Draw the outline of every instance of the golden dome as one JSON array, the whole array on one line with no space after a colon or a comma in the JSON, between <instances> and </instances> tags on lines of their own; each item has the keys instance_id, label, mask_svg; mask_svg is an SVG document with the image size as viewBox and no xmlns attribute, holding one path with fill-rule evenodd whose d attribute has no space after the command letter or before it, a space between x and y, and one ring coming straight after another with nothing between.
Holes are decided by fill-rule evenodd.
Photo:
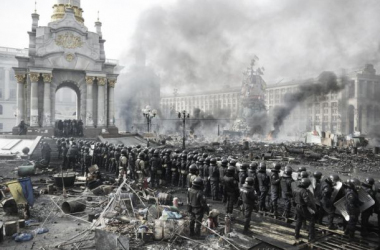
<instances>
[{"instance_id":1,"label":"golden dome","mask_svg":"<svg viewBox=\"0 0 380 250\"><path fill-rule=\"evenodd\" d=\"M53 6L53 14L51 17L51 21L56 21L61 19L64 17L66 8L70 7L73 9L75 16L76 20L81 23L84 23L84 19L82 15L83 11L83 10L80 6L80 0L56 0L56 2Z\"/></svg>"}]
</instances>

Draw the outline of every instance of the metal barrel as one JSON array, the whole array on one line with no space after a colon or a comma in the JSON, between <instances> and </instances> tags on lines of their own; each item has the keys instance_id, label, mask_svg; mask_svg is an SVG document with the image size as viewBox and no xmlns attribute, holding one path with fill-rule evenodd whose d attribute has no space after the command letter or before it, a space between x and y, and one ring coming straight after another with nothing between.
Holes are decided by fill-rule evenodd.
<instances>
[{"instance_id":1,"label":"metal barrel","mask_svg":"<svg viewBox=\"0 0 380 250\"><path fill-rule=\"evenodd\" d=\"M351 150L352 155L353 154L357 154L358 153L358 149L355 147L354 146Z\"/></svg>"},{"instance_id":2,"label":"metal barrel","mask_svg":"<svg viewBox=\"0 0 380 250\"><path fill-rule=\"evenodd\" d=\"M374 147L373 150L374 155L375 154L379 154L380 152L380 147Z\"/></svg>"},{"instance_id":3,"label":"metal barrel","mask_svg":"<svg viewBox=\"0 0 380 250\"><path fill-rule=\"evenodd\" d=\"M31 176L35 175L35 165L28 165L26 166L19 166L18 169L18 176L20 177L24 177Z\"/></svg>"},{"instance_id":4,"label":"metal barrel","mask_svg":"<svg viewBox=\"0 0 380 250\"><path fill-rule=\"evenodd\" d=\"M74 200L72 201L67 201L63 203L61 207L64 213L68 214L80 212L84 211L86 208L86 202L83 200Z\"/></svg>"}]
</instances>

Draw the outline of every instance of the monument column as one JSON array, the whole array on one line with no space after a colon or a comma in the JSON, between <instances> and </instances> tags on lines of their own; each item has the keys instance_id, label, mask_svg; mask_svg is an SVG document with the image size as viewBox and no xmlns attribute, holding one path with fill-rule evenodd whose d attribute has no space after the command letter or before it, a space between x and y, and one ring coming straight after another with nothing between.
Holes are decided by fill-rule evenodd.
<instances>
[{"instance_id":1,"label":"monument column","mask_svg":"<svg viewBox=\"0 0 380 250\"><path fill-rule=\"evenodd\" d=\"M116 82L116 80L109 80L108 83L109 88L108 105L109 112L108 113L108 122L109 126L115 126L114 117L114 90Z\"/></svg>"},{"instance_id":2,"label":"monument column","mask_svg":"<svg viewBox=\"0 0 380 250\"><path fill-rule=\"evenodd\" d=\"M25 116L24 112L25 108L24 103L24 89L26 77L25 74L16 74L15 77L17 81L17 101L16 120L16 126L18 126L21 121L24 120L24 116Z\"/></svg>"},{"instance_id":3,"label":"monument column","mask_svg":"<svg viewBox=\"0 0 380 250\"><path fill-rule=\"evenodd\" d=\"M97 126L100 127L104 127L106 126L105 107L105 87L107 79L104 77L97 77L98 83L98 117Z\"/></svg>"},{"instance_id":4,"label":"monument column","mask_svg":"<svg viewBox=\"0 0 380 250\"><path fill-rule=\"evenodd\" d=\"M38 82L40 73L34 73L32 72L28 75L30 76L31 86L31 98L30 115L30 126L32 127L36 127L39 125L38 122Z\"/></svg>"},{"instance_id":5,"label":"monument column","mask_svg":"<svg viewBox=\"0 0 380 250\"><path fill-rule=\"evenodd\" d=\"M94 126L93 115L93 83L95 78L90 76L86 76L87 91L86 106L86 126L88 127L92 127Z\"/></svg>"},{"instance_id":6,"label":"monument column","mask_svg":"<svg viewBox=\"0 0 380 250\"><path fill-rule=\"evenodd\" d=\"M50 87L52 78L52 74L42 74L42 76L44 84L44 90L43 109L43 126L46 127L51 126L51 94Z\"/></svg>"}]
</instances>

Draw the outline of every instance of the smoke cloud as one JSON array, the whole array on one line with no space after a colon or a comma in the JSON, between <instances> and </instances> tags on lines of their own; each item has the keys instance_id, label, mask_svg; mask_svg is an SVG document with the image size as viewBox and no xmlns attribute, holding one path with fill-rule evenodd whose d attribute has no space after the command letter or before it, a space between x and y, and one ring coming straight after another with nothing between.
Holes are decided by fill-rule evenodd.
<instances>
[{"instance_id":1,"label":"smoke cloud","mask_svg":"<svg viewBox=\"0 0 380 250\"><path fill-rule=\"evenodd\" d=\"M172 93L173 88L179 88L183 93L195 87L202 88L217 88L226 84L241 85L241 73L247 66L256 53L260 58L260 65L266 68L264 79L270 84L284 79L289 80L296 78L306 79L312 77L325 70L334 71L344 68L351 69L360 67L367 63L377 64L379 56L379 42L380 2L375 0L363 1L350 0L320 1L289 0L279 1L275 0L259 1L242 0L238 1L224 0L181 0L167 7L157 6L146 11L140 17L133 39L134 48L143 48L147 55L148 62L160 76L162 80L162 91Z\"/></svg>"},{"instance_id":2,"label":"smoke cloud","mask_svg":"<svg viewBox=\"0 0 380 250\"><path fill-rule=\"evenodd\" d=\"M303 102L308 98L314 96L326 95L332 92L337 93L344 89L347 82L343 76L342 79L339 83L337 77L333 72L323 72L319 75L317 83L314 83L313 80L310 80L299 87L298 91L293 93L289 93L285 94L284 99L284 105L280 106L276 106L273 111L273 126L277 134L280 128L283 124L285 119L290 115L292 110L299 104Z\"/></svg>"}]
</instances>

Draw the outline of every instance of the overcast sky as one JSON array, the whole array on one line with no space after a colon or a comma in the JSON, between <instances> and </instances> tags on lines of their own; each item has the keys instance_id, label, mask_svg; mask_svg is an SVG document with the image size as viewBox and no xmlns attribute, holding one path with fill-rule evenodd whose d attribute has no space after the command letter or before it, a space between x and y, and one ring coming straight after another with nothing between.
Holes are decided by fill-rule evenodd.
<instances>
[{"instance_id":1,"label":"overcast sky","mask_svg":"<svg viewBox=\"0 0 380 250\"><path fill-rule=\"evenodd\" d=\"M103 24L103 35L106 40L106 53L108 58L118 59L122 52L128 49L129 44L139 16L144 10L157 4L164 6L175 0L82 0L81 5L84 12L85 25L89 28L90 31L95 31L94 24L97 18L97 12L100 11L100 19ZM7 47L24 48L28 47L28 36L27 31L31 30L31 15L34 11L35 7L35 0L0 0L0 20L2 24L0 28L0 33L2 38L0 41L0 46ZM51 19L52 9L55 0L37 0L37 12L40 16L39 26L46 26Z\"/></svg>"},{"instance_id":2,"label":"overcast sky","mask_svg":"<svg viewBox=\"0 0 380 250\"><path fill-rule=\"evenodd\" d=\"M140 49L145 50L148 63L160 75L163 87L205 86L238 85L241 81L241 74L256 54L260 59L257 65L265 67L265 80L270 83L285 80L315 76L324 70L351 69L361 67L368 62L373 63L379 72L380 0L219 0L81 0L84 11L85 25L93 31L98 9L103 26L103 36L106 41L106 54L108 58L120 59L125 64L131 63L134 59L131 52ZM31 14L34 10L34 0L0 0L0 29L1 35L0 46L23 48L28 47L28 34L31 24ZM53 0L38 0L37 9L40 16L40 27L48 24L52 11Z\"/></svg>"}]
</instances>

